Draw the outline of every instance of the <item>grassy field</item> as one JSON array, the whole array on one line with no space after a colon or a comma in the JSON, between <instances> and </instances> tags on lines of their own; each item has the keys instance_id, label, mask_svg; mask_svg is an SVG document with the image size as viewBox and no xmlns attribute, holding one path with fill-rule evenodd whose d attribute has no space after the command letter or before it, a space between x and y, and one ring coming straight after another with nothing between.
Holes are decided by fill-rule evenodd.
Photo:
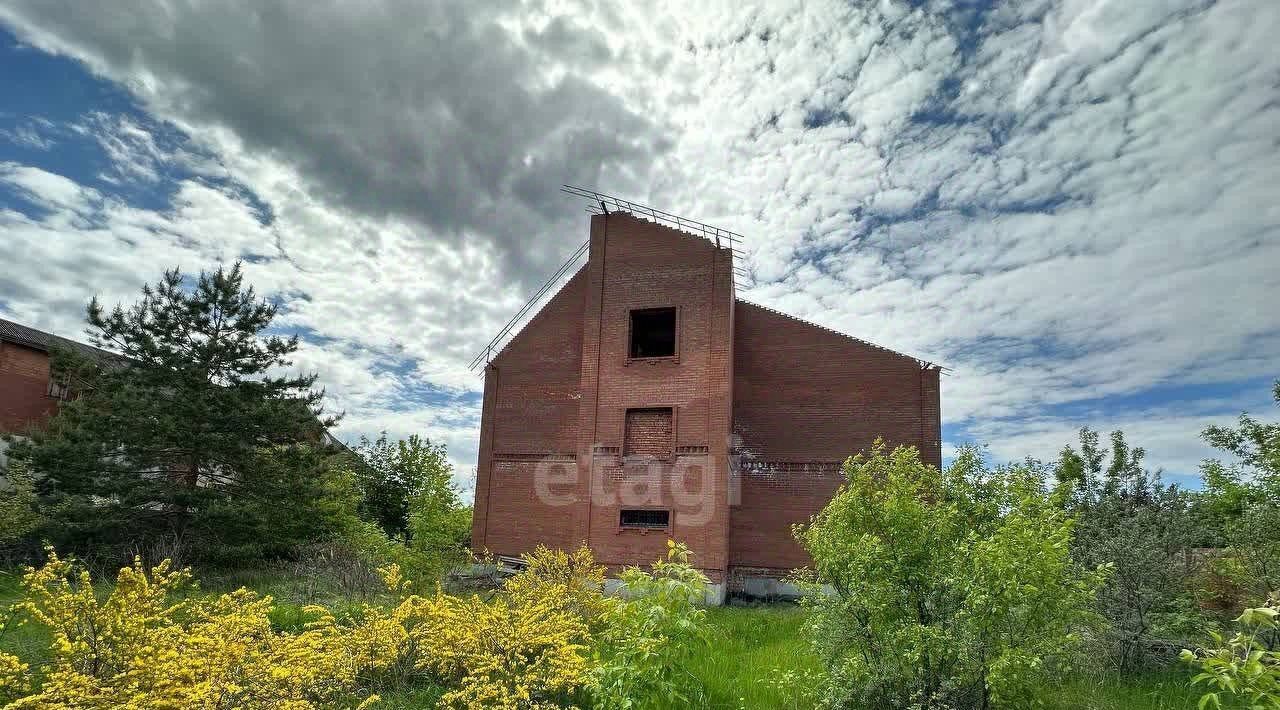
<instances>
[{"instance_id":1,"label":"grassy field","mask_svg":"<svg viewBox=\"0 0 1280 710\"><path fill-rule=\"evenodd\" d=\"M812 706L814 699L804 691L812 686L804 682L819 673L818 661L808 649L801 635L802 610L791 606L762 606L742 608L729 607L709 610L709 618L712 629L712 643L701 650L688 669L700 681L705 694L701 707L720 709L784 708L791 710ZM1135 679L1124 679L1108 674L1064 679L1047 702L1047 707L1057 710L1169 710L1195 707L1200 694L1187 687L1190 674L1178 669L1164 674L1154 674Z\"/></svg>"},{"instance_id":2,"label":"grassy field","mask_svg":"<svg viewBox=\"0 0 1280 710\"><path fill-rule=\"evenodd\" d=\"M800 709L813 706L812 683L819 671L818 661L809 651L801 635L802 611L793 605L712 608L708 611L709 643L699 648L685 670L694 678L701 692L692 705L713 710ZM1187 687L1188 674L1180 670L1123 680L1111 675L1065 678L1056 688L1046 707L1056 710L1169 710L1195 707L1199 694ZM278 628L293 629L301 625L301 605L318 602L338 608L358 603L323 582L285 577L267 570L206 578L199 593L223 592L244 585L272 595L279 601L271 619ZM0 632L0 649L14 653L36 667L46 658L47 636L39 627L9 625ZM384 702L377 707L399 710L432 707L440 691L430 687L382 693ZM19 596L19 574L0 570L0 611Z\"/></svg>"}]
</instances>

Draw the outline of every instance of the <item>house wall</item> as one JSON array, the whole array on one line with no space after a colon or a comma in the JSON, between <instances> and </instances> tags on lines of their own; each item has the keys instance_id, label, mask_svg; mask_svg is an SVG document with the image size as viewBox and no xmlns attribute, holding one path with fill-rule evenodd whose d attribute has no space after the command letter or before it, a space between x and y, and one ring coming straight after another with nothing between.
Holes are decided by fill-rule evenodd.
<instances>
[{"instance_id":1,"label":"house wall","mask_svg":"<svg viewBox=\"0 0 1280 710\"><path fill-rule=\"evenodd\" d=\"M695 564L717 583L734 584L733 574L770 575L811 563L792 536L791 527L824 507L841 481L840 465L849 455L869 448L876 437L921 448L925 460L940 464L938 370L919 361L734 298L731 252L702 239L622 213L592 216L588 262L486 368L473 538L474 547L500 555L519 555L541 544L569 549L585 541L611 571L664 556L668 537L687 542L695 554ZM677 353L672 358L630 359L628 355L631 310L677 307ZM671 509L671 526L663 531L621 528L620 511L627 508ZM627 410L670 407L671 419L634 414L639 455L625 456Z\"/></svg>"},{"instance_id":2,"label":"house wall","mask_svg":"<svg viewBox=\"0 0 1280 710\"><path fill-rule=\"evenodd\" d=\"M735 486L741 491L731 513L730 564L735 567L787 570L812 563L792 534L791 525L806 521L828 502L841 481L840 463L850 455L868 450L878 436L890 446L902 444L918 446L925 461L941 465L938 369L922 367L917 361L750 303L738 302L735 323L734 438L738 462Z\"/></svg>"},{"instance_id":3,"label":"house wall","mask_svg":"<svg viewBox=\"0 0 1280 710\"><path fill-rule=\"evenodd\" d=\"M600 562L611 567L647 563L664 555L668 537L686 542L695 554L694 563L716 582L723 581L728 562L728 445L731 408L733 290L731 252L703 239L626 214L593 215L583 338L582 399L578 446L581 481L589 483L587 537ZM628 355L631 310L676 306L677 310L677 352L674 358L631 360ZM666 458L622 456L628 408L672 407L674 451ZM619 526L620 510L636 506L672 510L670 530L629 530Z\"/></svg>"},{"instance_id":4,"label":"house wall","mask_svg":"<svg viewBox=\"0 0 1280 710\"><path fill-rule=\"evenodd\" d=\"M532 550L539 544L567 548L585 541L585 512L579 511L584 500L572 479L576 478L582 349L583 311L586 271L577 272L487 367L473 525L473 547L496 554L515 556Z\"/></svg>"},{"instance_id":5,"label":"house wall","mask_svg":"<svg viewBox=\"0 0 1280 710\"><path fill-rule=\"evenodd\" d=\"M58 400L48 396L50 369L48 354L41 350L6 341L0 341L0 433L18 433L42 424L57 411Z\"/></svg>"}]
</instances>

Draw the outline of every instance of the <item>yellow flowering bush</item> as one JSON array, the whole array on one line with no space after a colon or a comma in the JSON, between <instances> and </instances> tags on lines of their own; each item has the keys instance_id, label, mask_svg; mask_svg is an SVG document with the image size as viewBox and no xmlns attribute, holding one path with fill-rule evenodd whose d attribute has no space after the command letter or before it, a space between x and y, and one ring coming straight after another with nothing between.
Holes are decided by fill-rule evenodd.
<instances>
[{"instance_id":1,"label":"yellow flowering bush","mask_svg":"<svg viewBox=\"0 0 1280 710\"><path fill-rule=\"evenodd\" d=\"M673 544L671 558L655 565L653 574L629 569L627 585L640 595L626 601L603 595L603 572L585 547L570 553L540 548L529 556L527 569L509 580L496 600L446 595L438 588L431 595L415 595L396 564L379 570L398 602L390 608L366 603L341 620L323 606L304 607L306 622L296 633L274 629L269 618L274 600L243 588L220 596L174 593L192 586L190 573L163 562L147 572L138 561L121 571L109 595L96 592L87 571L49 551L49 562L24 574L24 598L12 608L27 623L39 623L51 632L50 662L37 675L17 657L0 652L0 701L5 707L92 710L112 708L291 710L373 706L379 699L370 689L432 680L444 689L441 706L467 709L547 710L664 686L638 670L672 657L672 645L701 619L691 605L701 594L702 576L687 565L688 549ZM601 646L622 641L633 649L625 653L604 651ZM600 692L601 680L608 680L609 692ZM602 661L614 671L601 672Z\"/></svg>"},{"instance_id":2,"label":"yellow flowering bush","mask_svg":"<svg viewBox=\"0 0 1280 710\"><path fill-rule=\"evenodd\" d=\"M9 702L25 694L28 686L28 676L29 666L22 662L18 657L0 651L0 704Z\"/></svg>"},{"instance_id":3,"label":"yellow flowering bush","mask_svg":"<svg viewBox=\"0 0 1280 710\"><path fill-rule=\"evenodd\" d=\"M106 599L98 599L87 572L51 552L49 560L41 569L29 569L24 578L25 597L16 609L51 630L53 659L36 691L13 701L11 708L287 708L294 710L359 704L351 695L359 667L350 638L327 611L317 606L306 610L315 617L300 634L274 632L268 617L273 600L243 589L213 598L188 598L169 604L169 595L189 582L189 571L172 571L167 561L146 572L139 561L120 571L116 584ZM0 675L11 687L29 683L26 668ZM0 669L14 664L0 660Z\"/></svg>"},{"instance_id":4,"label":"yellow flowering bush","mask_svg":"<svg viewBox=\"0 0 1280 710\"><path fill-rule=\"evenodd\" d=\"M438 593L433 599L407 599L403 604L417 604L418 614L410 635L418 649L417 667L431 672L447 687L454 688L441 699L444 705L471 709L492 708L562 708L587 680L588 670L585 652L588 633L584 622L561 608L562 602L555 599L499 599L488 603L476 596L464 599Z\"/></svg>"},{"instance_id":5,"label":"yellow flowering bush","mask_svg":"<svg viewBox=\"0 0 1280 710\"><path fill-rule=\"evenodd\" d=\"M612 600L604 596L604 568L596 565L591 550L583 544L572 553L539 545L534 551L525 556L526 568L506 581L504 588L510 598L521 602L558 601L561 608L582 620L592 631L596 631Z\"/></svg>"}]
</instances>

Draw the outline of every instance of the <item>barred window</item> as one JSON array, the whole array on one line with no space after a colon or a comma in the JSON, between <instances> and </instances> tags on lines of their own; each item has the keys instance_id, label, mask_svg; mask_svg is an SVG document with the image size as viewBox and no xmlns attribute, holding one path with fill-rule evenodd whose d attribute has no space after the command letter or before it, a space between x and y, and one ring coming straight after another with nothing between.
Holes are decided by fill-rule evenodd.
<instances>
[{"instance_id":1,"label":"barred window","mask_svg":"<svg viewBox=\"0 0 1280 710\"><path fill-rule=\"evenodd\" d=\"M642 509L625 509L620 511L620 526L626 528L661 529L669 527L670 521L670 510Z\"/></svg>"}]
</instances>

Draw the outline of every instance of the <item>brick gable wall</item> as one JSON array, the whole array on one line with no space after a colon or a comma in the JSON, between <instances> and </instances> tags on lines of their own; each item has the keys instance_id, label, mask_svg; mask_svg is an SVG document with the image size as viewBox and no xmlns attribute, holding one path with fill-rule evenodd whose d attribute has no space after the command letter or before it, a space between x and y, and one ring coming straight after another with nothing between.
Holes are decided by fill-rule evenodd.
<instances>
[{"instance_id":1,"label":"brick gable wall","mask_svg":"<svg viewBox=\"0 0 1280 710\"><path fill-rule=\"evenodd\" d=\"M734 439L738 462L740 503L732 508L730 555L732 565L788 569L812 563L790 532L793 524L805 522L828 502L842 480L840 464L850 455L867 450L878 436L890 445L903 444L918 446L925 460L940 465L940 430L937 368L924 368L916 361L750 303L738 302L735 323Z\"/></svg>"},{"instance_id":2,"label":"brick gable wall","mask_svg":"<svg viewBox=\"0 0 1280 710\"><path fill-rule=\"evenodd\" d=\"M530 551L540 543L558 547L574 547L586 538L573 516L583 517L578 504L584 501L574 485L560 482L576 475L576 455L579 411L585 271L578 272L562 288L487 367L473 521L473 547L498 554L515 555ZM542 496L537 487L540 475L544 482Z\"/></svg>"}]
</instances>

